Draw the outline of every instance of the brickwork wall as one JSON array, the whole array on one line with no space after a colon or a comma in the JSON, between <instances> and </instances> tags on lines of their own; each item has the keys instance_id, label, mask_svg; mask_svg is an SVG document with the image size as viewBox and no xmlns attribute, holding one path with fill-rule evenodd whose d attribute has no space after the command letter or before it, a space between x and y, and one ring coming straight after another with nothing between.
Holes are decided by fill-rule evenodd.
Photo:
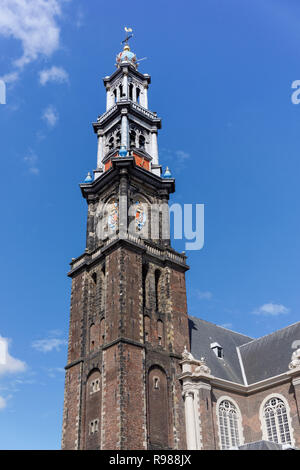
<instances>
[{"instance_id":1,"label":"brickwork wall","mask_svg":"<svg viewBox=\"0 0 300 470\"><path fill-rule=\"evenodd\" d=\"M172 342L175 353L181 355L185 346L189 349L189 336L186 294L185 273L172 269L168 269L169 279L169 292L170 300L169 315L171 316L171 320L170 324L172 333L170 332Z\"/></svg>"},{"instance_id":2,"label":"brickwork wall","mask_svg":"<svg viewBox=\"0 0 300 470\"><path fill-rule=\"evenodd\" d=\"M118 345L114 345L103 352L103 380L102 384L103 388L102 403L103 401L102 410L102 450L116 450L121 448L121 426L120 413L121 409L120 392L120 365L119 360Z\"/></svg>"},{"instance_id":3,"label":"brickwork wall","mask_svg":"<svg viewBox=\"0 0 300 470\"><path fill-rule=\"evenodd\" d=\"M82 363L80 363L67 370L66 374L65 383L64 408L63 419L62 448L66 450L73 450L79 448L79 435L80 415L81 393L82 371Z\"/></svg>"},{"instance_id":4,"label":"brickwork wall","mask_svg":"<svg viewBox=\"0 0 300 470\"><path fill-rule=\"evenodd\" d=\"M122 406L121 409L121 449L129 449L144 450L147 448L146 408L145 376L144 375L144 349L128 344L122 344L119 349L120 353L120 393Z\"/></svg>"},{"instance_id":5,"label":"brickwork wall","mask_svg":"<svg viewBox=\"0 0 300 470\"><path fill-rule=\"evenodd\" d=\"M179 361L184 345L188 344L188 333L184 273L162 265L161 261L147 260L147 276L143 287L143 267L145 263L144 254L125 246L120 245L108 252L104 260L88 272L83 272L73 278L68 364L74 361L83 360L66 371L65 410L68 420L64 419L63 448L101 449L146 449L148 445L158 448L186 448L185 435L184 410L180 384L177 378L180 373ZM165 401L167 405L162 407L155 405L148 387L148 369L153 366L160 366L166 373ZM89 374L97 366L101 377L101 390L94 396L89 396ZM88 424L99 416L99 431L90 436ZM149 318L149 340L144 344L144 314ZM153 429L148 412L151 407L153 411L151 419L158 420ZM79 368L76 374L69 374L74 367ZM160 443L152 436L160 434Z\"/></svg>"},{"instance_id":6,"label":"brickwork wall","mask_svg":"<svg viewBox=\"0 0 300 470\"><path fill-rule=\"evenodd\" d=\"M82 272L72 279L69 334L68 353L68 364L75 364L66 371L65 384L63 421L62 444L62 449L77 449L79 446L80 420L82 369L82 363L76 363L81 358L82 352L84 347L83 336L84 311L86 307L86 273Z\"/></svg>"},{"instance_id":7,"label":"brickwork wall","mask_svg":"<svg viewBox=\"0 0 300 470\"><path fill-rule=\"evenodd\" d=\"M216 431L214 415L213 403L211 397L212 395L210 390L204 387L198 391L198 398L199 412L201 432L202 450L212 450L216 449Z\"/></svg>"}]
</instances>

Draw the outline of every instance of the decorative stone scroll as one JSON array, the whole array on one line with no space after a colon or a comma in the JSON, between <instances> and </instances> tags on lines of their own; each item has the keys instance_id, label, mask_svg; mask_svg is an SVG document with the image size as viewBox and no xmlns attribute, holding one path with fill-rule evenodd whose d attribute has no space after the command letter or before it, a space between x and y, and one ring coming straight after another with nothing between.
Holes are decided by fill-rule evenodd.
<instances>
[{"instance_id":1,"label":"decorative stone scroll","mask_svg":"<svg viewBox=\"0 0 300 470\"><path fill-rule=\"evenodd\" d=\"M290 363L289 364L289 368L290 370L300 368L300 348L297 349L297 350L293 352L291 359L292 359Z\"/></svg>"},{"instance_id":2,"label":"decorative stone scroll","mask_svg":"<svg viewBox=\"0 0 300 470\"><path fill-rule=\"evenodd\" d=\"M206 364L206 361L204 357L201 357L200 361L199 362L198 360L199 364L196 368L194 372L195 375L209 375L211 374L211 370L209 368Z\"/></svg>"}]
</instances>

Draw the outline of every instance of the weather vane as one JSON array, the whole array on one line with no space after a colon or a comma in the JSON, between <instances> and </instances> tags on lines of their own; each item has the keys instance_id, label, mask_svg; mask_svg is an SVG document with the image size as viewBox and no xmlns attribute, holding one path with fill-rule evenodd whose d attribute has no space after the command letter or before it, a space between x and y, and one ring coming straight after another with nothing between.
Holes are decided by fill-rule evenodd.
<instances>
[{"instance_id":1,"label":"weather vane","mask_svg":"<svg viewBox=\"0 0 300 470\"><path fill-rule=\"evenodd\" d=\"M128 34L133 32L132 28L125 27L124 30L125 28L126 35L125 39L120 43L123 44L125 43L127 46L129 39L131 39L133 36L133 34Z\"/></svg>"}]
</instances>

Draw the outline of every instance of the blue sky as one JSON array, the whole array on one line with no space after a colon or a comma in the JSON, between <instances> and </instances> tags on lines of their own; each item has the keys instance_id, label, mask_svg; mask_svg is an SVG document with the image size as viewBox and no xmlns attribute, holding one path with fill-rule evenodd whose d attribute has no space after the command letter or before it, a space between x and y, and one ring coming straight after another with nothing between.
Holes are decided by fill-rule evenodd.
<instances>
[{"instance_id":1,"label":"blue sky","mask_svg":"<svg viewBox=\"0 0 300 470\"><path fill-rule=\"evenodd\" d=\"M300 105L291 103L292 81L299 79L300 7L298 0L200 0L164 2L154 0L150 3L94 0L2 0L0 8L0 75L7 83L7 103L0 106L2 227L0 238L2 249L0 334L9 347L9 360L7 366L0 366L0 449L56 449L60 447L64 378L70 295L70 281L66 275L70 259L81 254L85 245L86 205L77 186L96 165L96 140L91 124L105 109L105 93L101 78L114 72L115 55L120 51L124 25L135 28L132 48L139 58L148 57L140 66L140 72L152 74L152 83L149 90L149 107L164 120L159 137L160 163L170 167L176 179L177 191L172 197L172 202L205 204L205 244L203 250L188 252L187 292L189 313L254 337L262 336L299 320L300 303L299 290L300 243L299 198ZM173 246L180 251L184 249L184 241L176 241Z\"/></svg>"}]
</instances>

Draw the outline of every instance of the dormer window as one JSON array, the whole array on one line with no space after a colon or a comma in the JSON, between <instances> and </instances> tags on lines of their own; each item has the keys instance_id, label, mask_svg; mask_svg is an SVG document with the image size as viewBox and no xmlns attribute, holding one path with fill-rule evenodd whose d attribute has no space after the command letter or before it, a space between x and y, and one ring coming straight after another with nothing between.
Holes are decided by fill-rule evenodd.
<instances>
[{"instance_id":1,"label":"dormer window","mask_svg":"<svg viewBox=\"0 0 300 470\"><path fill-rule=\"evenodd\" d=\"M216 342L213 343L212 342L210 346L212 350L218 358L223 358L223 349L221 345Z\"/></svg>"}]
</instances>

